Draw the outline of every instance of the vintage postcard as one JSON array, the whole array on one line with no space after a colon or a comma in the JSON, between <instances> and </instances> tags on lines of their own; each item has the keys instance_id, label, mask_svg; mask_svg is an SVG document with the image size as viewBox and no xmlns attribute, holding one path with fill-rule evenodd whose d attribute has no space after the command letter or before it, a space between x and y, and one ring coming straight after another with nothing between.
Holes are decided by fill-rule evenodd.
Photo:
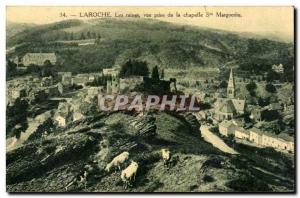
<instances>
[{"instance_id":1,"label":"vintage postcard","mask_svg":"<svg viewBox=\"0 0 300 198\"><path fill-rule=\"evenodd\" d=\"M150 7L40 6L6 6L6 190L11 193L24 192L137 192L248 192L295 192L295 83L294 6L236 7L201 6L191 7Z\"/></svg>"}]
</instances>

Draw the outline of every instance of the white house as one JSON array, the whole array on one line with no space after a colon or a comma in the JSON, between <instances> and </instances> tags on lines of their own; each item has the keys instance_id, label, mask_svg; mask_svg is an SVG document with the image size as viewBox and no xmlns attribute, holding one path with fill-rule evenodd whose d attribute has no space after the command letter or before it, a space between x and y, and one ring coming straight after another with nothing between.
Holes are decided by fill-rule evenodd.
<instances>
[{"instance_id":1,"label":"white house","mask_svg":"<svg viewBox=\"0 0 300 198\"><path fill-rule=\"evenodd\" d=\"M276 65L275 64L272 66L272 70L278 73L284 73L284 68L282 64Z\"/></svg>"},{"instance_id":2,"label":"white house","mask_svg":"<svg viewBox=\"0 0 300 198\"><path fill-rule=\"evenodd\" d=\"M111 76L115 77L118 76L119 72L117 68L106 68L102 70L102 74L105 76Z\"/></svg>"},{"instance_id":3,"label":"white house","mask_svg":"<svg viewBox=\"0 0 300 198\"><path fill-rule=\"evenodd\" d=\"M223 135L225 136L234 135L235 129L237 127L233 122L228 120L225 120L219 124L219 132Z\"/></svg>"},{"instance_id":4,"label":"white house","mask_svg":"<svg viewBox=\"0 0 300 198\"><path fill-rule=\"evenodd\" d=\"M278 135L276 135L271 133L263 132L256 128L252 128L251 130L250 128L250 133L249 140L256 143L257 144L266 147L271 147L275 149L278 149L283 151L294 152L294 138L285 133L281 133Z\"/></svg>"},{"instance_id":5,"label":"white house","mask_svg":"<svg viewBox=\"0 0 300 198\"><path fill-rule=\"evenodd\" d=\"M43 66L45 62L47 60L51 62L51 64L56 64L57 60L55 53L27 53L22 59L23 64L24 66L28 66L32 64L40 66Z\"/></svg>"},{"instance_id":6,"label":"white house","mask_svg":"<svg viewBox=\"0 0 300 198\"><path fill-rule=\"evenodd\" d=\"M253 129L250 129L249 140L254 142L259 145L262 145L262 133L259 129L255 128L251 128Z\"/></svg>"},{"instance_id":7,"label":"white house","mask_svg":"<svg viewBox=\"0 0 300 198\"><path fill-rule=\"evenodd\" d=\"M249 131L248 131L241 127L237 127L235 130L235 138L247 140L249 140L250 135Z\"/></svg>"},{"instance_id":8,"label":"white house","mask_svg":"<svg viewBox=\"0 0 300 198\"><path fill-rule=\"evenodd\" d=\"M291 137L286 134L282 134L276 135L274 134L266 133L262 135L262 145L267 147L271 147L276 149L283 150L287 151L294 152L294 142L292 137Z\"/></svg>"}]
</instances>

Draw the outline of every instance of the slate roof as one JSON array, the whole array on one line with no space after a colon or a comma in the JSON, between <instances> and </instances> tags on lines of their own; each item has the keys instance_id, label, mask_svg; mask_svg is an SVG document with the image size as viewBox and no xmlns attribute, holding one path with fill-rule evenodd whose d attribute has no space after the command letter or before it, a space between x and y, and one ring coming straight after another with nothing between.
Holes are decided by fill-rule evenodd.
<instances>
[{"instance_id":1,"label":"slate roof","mask_svg":"<svg viewBox=\"0 0 300 198\"><path fill-rule=\"evenodd\" d=\"M232 121L224 120L218 125L224 127L224 128L228 128L233 125L234 126L235 126Z\"/></svg>"},{"instance_id":2,"label":"slate roof","mask_svg":"<svg viewBox=\"0 0 300 198\"><path fill-rule=\"evenodd\" d=\"M250 132L241 127L237 127L236 130L237 131L238 131L245 134L249 135L250 133Z\"/></svg>"},{"instance_id":3,"label":"slate roof","mask_svg":"<svg viewBox=\"0 0 300 198\"><path fill-rule=\"evenodd\" d=\"M278 138L285 140L285 141L294 142L294 137L291 136L285 133L280 133L278 136Z\"/></svg>"},{"instance_id":4,"label":"slate roof","mask_svg":"<svg viewBox=\"0 0 300 198\"><path fill-rule=\"evenodd\" d=\"M225 113L235 113L236 111L234 106L232 100L228 100L223 104L222 104L220 108L220 112Z\"/></svg>"},{"instance_id":5,"label":"slate roof","mask_svg":"<svg viewBox=\"0 0 300 198\"><path fill-rule=\"evenodd\" d=\"M235 99L221 98L217 98L217 100L215 104L215 108L219 110L218 111L225 113L236 113L236 111L244 111L246 106L246 104L245 100Z\"/></svg>"},{"instance_id":6,"label":"slate roof","mask_svg":"<svg viewBox=\"0 0 300 198\"><path fill-rule=\"evenodd\" d=\"M234 106L237 111L244 111L245 107L245 100L236 99L232 99L232 102Z\"/></svg>"},{"instance_id":7,"label":"slate roof","mask_svg":"<svg viewBox=\"0 0 300 198\"><path fill-rule=\"evenodd\" d=\"M260 135L261 135L265 134L259 129L254 127L255 128L252 128L248 131L256 133Z\"/></svg>"}]
</instances>

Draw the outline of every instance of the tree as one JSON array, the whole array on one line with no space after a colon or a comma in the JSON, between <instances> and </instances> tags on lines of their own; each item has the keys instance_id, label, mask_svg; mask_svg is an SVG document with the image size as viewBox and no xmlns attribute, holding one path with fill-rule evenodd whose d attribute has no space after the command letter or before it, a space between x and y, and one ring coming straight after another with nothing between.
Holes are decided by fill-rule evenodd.
<instances>
[{"instance_id":1,"label":"tree","mask_svg":"<svg viewBox=\"0 0 300 198\"><path fill-rule=\"evenodd\" d=\"M255 91L257 87L256 83L252 81L253 82L248 83L246 86L247 89L251 96L255 96Z\"/></svg>"},{"instance_id":2,"label":"tree","mask_svg":"<svg viewBox=\"0 0 300 198\"><path fill-rule=\"evenodd\" d=\"M283 131L284 131L286 127L285 123L280 119L282 118L279 118L275 115L271 115L274 117L266 119L267 121L263 126L262 124L262 128L264 131L268 131L274 133L278 135L279 134ZM266 113L265 115L267 115Z\"/></svg>"},{"instance_id":3,"label":"tree","mask_svg":"<svg viewBox=\"0 0 300 198\"><path fill-rule=\"evenodd\" d=\"M82 40L86 39L84 33L82 31L80 38L80 40Z\"/></svg>"},{"instance_id":4,"label":"tree","mask_svg":"<svg viewBox=\"0 0 300 198\"><path fill-rule=\"evenodd\" d=\"M8 59L7 66L7 73L6 71L7 75L8 76L12 76L16 74L17 70L17 65L13 62L9 60Z\"/></svg>"},{"instance_id":5,"label":"tree","mask_svg":"<svg viewBox=\"0 0 300 198\"><path fill-rule=\"evenodd\" d=\"M66 31L64 34L64 40L68 40L69 36L68 38L68 33Z\"/></svg>"},{"instance_id":6,"label":"tree","mask_svg":"<svg viewBox=\"0 0 300 198\"><path fill-rule=\"evenodd\" d=\"M264 107L270 104L270 97L265 98L259 97L258 100L258 105L262 107Z\"/></svg>"},{"instance_id":7,"label":"tree","mask_svg":"<svg viewBox=\"0 0 300 198\"><path fill-rule=\"evenodd\" d=\"M99 44L101 40L101 35L98 33L96 37L96 33L95 36L95 40L96 38L95 43L98 44Z\"/></svg>"},{"instance_id":8,"label":"tree","mask_svg":"<svg viewBox=\"0 0 300 198\"><path fill-rule=\"evenodd\" d=\"M53 76L53 66L49 60L46 60L44 63L44 64L41 70L41 76L44 77Z\"/></svg>"},{"instance_id":9,"label":"tree","mask_svg":"<svg viewBox=\"0 0 300 198\"><path fill-rule=\"evenodd\" d=\"M235 140L235 136L233 134L229 134L228 137L228 142L230 145L230 146L234 147L236 142Z\"/></svg>"},{"instance_id":10,"label":"tree","mask_svg":"<svg viewBox=\"0 0 300 198\"><path fill-rule=\"evenodd\" d=\"M269 92L270 93L275 93L276 92L276 88L273 84L269 83L267 84L266 85L265 90Z\"/></svg>"},{"instance_id":11,"label":"tree","mask_svg":"<svg viewBox=\"0 0 300 198\"><path fill-rule=\"evenodd\" d=\"M268 71L266 79L267 82L271 82L280 78L280 75L274 71L273 70L269 70L271 71Z\"/></svg>"},{"instance_id":12,"label":"tree","mask_svg":"<svg viewBox=\"0 0 300 198\"><path fill-rule=\"evenodd\" d=\"M90 39L91 38L91 34L89 30L87 33L87 38Z\"/></svg>"},{"instance_id":13,"label":"tree","mask_svg":"<svg viewBox=\"0 0 300 198\"><path fill-rule=\"evenodd\" d=\"M262 115L261 115L263 120L267 121L271 121L279 119L280 121L281 117L280 113L276 110L264 110L263 112L262 110Z\"/></svg>"},{"instance_id":14,"label":"tree","mask_svg":"<svg viewBox=\"0 0 300 198\"><path fill-rule=\"evenodd\" d=\"M129 59L126 63L121 66L121 69L119 74L121 78L125 77L134 76L148 76L149 72L149 70L146 62L142 61L130 60Z\"/></svg>"},{"instance_id":15,"label":"tree","mask_svg":"<svg viewBox=\"0 0 300 198\"><path fill-rule=\"evenodd\" d=\"M164 79L164 75L165 77L164 73L164 69L162 69L160 78L163 79Z\"/></svg>"},{"instance_id":16,"label":"tree","mask_svg":"<svg viewBox=\"0 0 300 198\"><path fill-rule=\"evenodd\" d=\"M73 31L70 35L70 40L74 40L74 34Z\"/></svg>"},{"instance_id":17,"label":"tree","mask_svg":"<svg viewBox=\"0 0 300 198\"><path fill-rule=\"evenodd\" d=\"M219 85L219 88L227 88L228 85L226 81L223 80Z\"/></svg>"},{"instance_id":18,"label":"tree","mask_svg":"<svg viewBox=\"0 0 300 198\"><path fill-rule=\"evenodd\" d=\"M156 65L152 70L152 76L151 74L152 79L159 80L159 75L158 68Z\"/></svg>"},{"instance_id":19,"label":"tree","mask_svg":"<svg viewBox=\"0 0 300 198\"><path fill-rule=\"evenodd\" d=\"M32 64L30 64L27 68L28 73L40 73L41 69L39 66Z\"/></svg>"},{"instance_id":20,"label":"tree","mask_svg":"<svg viewBox=\"0 0 300 198\"><path fill-rule=\"evenodd\" d=\"M93 39L95 39L97 37L95 32L91 32L93 33L91 34Z\"/></svg>"}]
</instances>

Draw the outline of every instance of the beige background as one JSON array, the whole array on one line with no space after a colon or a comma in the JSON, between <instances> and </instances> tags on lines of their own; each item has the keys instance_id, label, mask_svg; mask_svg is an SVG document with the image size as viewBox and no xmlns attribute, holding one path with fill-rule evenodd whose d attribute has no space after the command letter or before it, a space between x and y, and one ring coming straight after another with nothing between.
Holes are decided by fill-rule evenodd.
<instances>
[{"instance_id":1,"label":"beige background","mask_svg":"<svg viewBox=\"0 0 300 198\"><path fill-rule=\"evenodd\" d=\"M52 7L18 6L7 6L6 11L7 21L23 23L32 23L41 24L54 22L67 19L88 19L86 18L80 18L78 13L89 12L101 12L136 13L142 15L145 13L161 13L168 14L168 12L175 13L176 11L182 14L186 12L193 13L199 12L204 13L206 11L215 13L220 11L223 13L239 13L243 16L240 18L221 18L217 17L201 18L186 18L182 17L178 18L159 18L159 20L197 26L201 26L232 31L243 32L249 32L264 35L271 34L286 38L291 41L293 40L294 28L294 9L292 6L288 7L210 7L141 7L78 7L73 6L63 7ZM78 16L68 16L68 18L60 18L60 12L65 12L67 15L74 14Z\"/></svg>"}]
</instances>

